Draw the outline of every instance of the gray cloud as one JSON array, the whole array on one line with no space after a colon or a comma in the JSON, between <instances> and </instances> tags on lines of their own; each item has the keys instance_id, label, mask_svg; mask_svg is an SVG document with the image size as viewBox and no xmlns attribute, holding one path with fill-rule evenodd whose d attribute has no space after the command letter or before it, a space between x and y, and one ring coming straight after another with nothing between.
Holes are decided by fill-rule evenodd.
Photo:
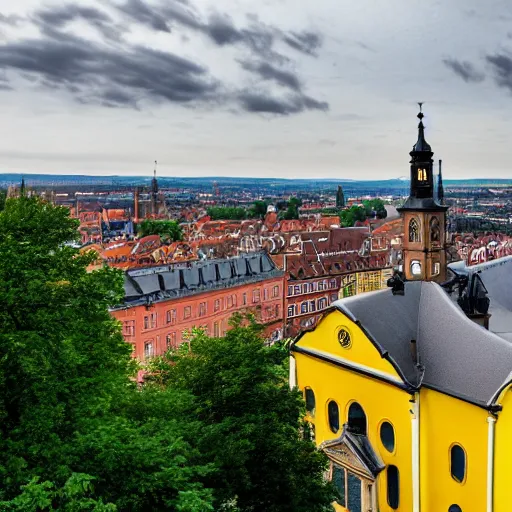
<instances>
[{"instance_id":1,"label":"gray cloud","mask_svg":"<svg viewBox=\"0 0 512 512\"><path fill-rule=\"evenodd\" d=\"M14 26L21 22L23 18L19 16L11 14L12 15L5 15L1 13L0 14L0 23L7 25L11 25Z\"/></svg>"},{"instance_id":2,"label":"gray cloud","mask_svg":"<svg viewBox=\"0 0 512 512\"><path fill-rule=\"evenodd\" d=\"M63 34L59 41L48 39L36 39L10 43L0 46L0 69L15 69L21 72L26 72L39 76L42 85L64 88L74 93L81 102L105 104L111 106L134 106L138 98L145 98L183 103L198 101L206 101L214 96L218 88L218 83L210 76L204 67L172 54L141 47L126 48L122 51L110 50L70 35L65 38Z\"/></svg>"},{"instance_id":3,"label":"gray cloud","mask_svg":"<svg viewBox=\"0 0 512 512\"><path fill-rule=\"evenodd\" d=\"M320 35L313 32L306 31L301 33L293 32L283 35L283 40L291 47L301 52L311 55L316 55L316 50L320 48L322 44L322 39Z\"/></svg>"},{"instance_id":4,"label":"gray cloud","mask_svg":"<svg viewBox=\"0 0 512 512\"><path fill-rule=\"evenodd\" d=\"M170 32L167 20L162 14L155 9L151 8L141 0L127 0L123 5L117 6L119 10L134 20L146 25L158 31Z\"/></svg>"},{"instance_id":5,"label":"gray cloud","mask_svg":"<svg viewBox=\"0 0 512 512\"><path fill-rule=\"evenodd\" d=\"M85 21L95 28L107 39L120 40L121 36L127 29L118 23L115 23L109 15L103 11L93 7L87 7L69 3L58 6L49 7L36 11L33 17L35 23L45 35L57 39L62 36L60 30L74 20L80 19Z\"/></svg>"},{"instance_id":6,"label":"gray cloud","mask_svg":"<svg viewBox=\"0 0 512 512\"><path fill-rule=\"evenodd\" d=\"M266 113L284 115L294 114L302 112L306 110L322 110L324 111L328 109L328 104L324 102L319 102L306 96L292 96L286 99L279 99L271 96L249 91L245 91L239 95L239 99L245 109L250 112L259 113Z\"/></svg>"},{"instance_id":7,"label":"gray cloud","mask_svg":"<svg viewBox=\"0 0 512 512\"><path fill-rule=\"evenodd\" d=\"M263 94L239 87L230 90L213 77L206 67L177 55L130 44L122 37L131 27L117 22L103 10L69 3L37 10L29 18L43 33L39 38L17 40L0 45L0 70L13 70L37 86L66 91L80 103L101 105L107 107L123 107L140 108L145 101L166 101L183 104L233 105L246 111L285 114L297 113L306 110L327 110L328 105L302 93L302 82L296 74L279 66L290 63L288 58L275 52L273 48L276 37L286 37L282 32L261 22L254 16L249 16L249 26L238 29L229 16L214 12L205 22L186 0L170 0L157 6L148 4L141 0L127 0L120 4L113 4L111 0L104 0L127 20L137 21L157 32L170 32L175 25L204 35L220 48L229 45L245 45L253 57L265 58L266 62L252 62L249 57L240 62L245 70L258 77L260 82L271 82L278 87L295 92L285 100L276 100L271 92ZM119 44L107 46L78 37L64 30L73 20L83 20L99 30L105 41L114 40ZM293 40L302 43L305 54L320 44L320 38L311 33L293 33ZM10 87L5 80L1 88Z\"/></svg>"},{"instance_id":8,"label":"gray cloud","mask_svg":"<svg viewBox=\"0 0 512 512\"><path fill-rule=\"evenodd\" d=\"M502 54L498 54L494 55L488 55L486 58L487 62L491 65L492 72L493 72L495 80L499 87L505 88L512 92L512 60L511 56Z\"/></svg>"},{"instance_id":9,"label":"gray cloud","mask_svg":"<svg viewBox=\"0 0 512 512\"><path fill-rule=\"evenodd\" d=\"M223 16L219 14L215 14L210 17L208 23L202 28L205 32L217 45L221 46L238 43L244 39L243 33L236 29L231 19L227 16Z\"/></svg>"},{"instance_id":10,"label":"gray cloud","mask_svg":"<svg viewBox=\"0 0 512 512\"><path fill-rule=\"evenodd\" d=\"M443 63L457 75L461 78L466 82L470 83L471 82L475 83L483 81L485 77L485 75L477 70L475 68L470 62L466 61L460 61L456 59L444 59Z\"/></svg>"},{"instance_id":11,"label":"gray cloud","mask_svg":"<svg viewBox=\"0 0 512 512\"><path fill-rule=\"evenodd\" d=\"M301 80L292 72L279 69L267 63L261 63L243 62L241 67L258 75L264 80L277 82L280 85L299 92L302 88Z\"/></svg>"}]
</instances>

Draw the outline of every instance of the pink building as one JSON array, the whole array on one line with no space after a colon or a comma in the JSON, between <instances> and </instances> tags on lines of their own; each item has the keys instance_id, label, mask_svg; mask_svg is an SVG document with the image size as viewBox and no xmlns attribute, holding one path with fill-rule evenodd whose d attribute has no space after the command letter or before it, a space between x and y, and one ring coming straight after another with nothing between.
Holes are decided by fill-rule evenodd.
<instances>
[{"instance_id":1,"label":"pink building","mask_svg":"<svg viewBox=\"0 0 512 512\"><path fill-rule=\"evenodd\" d=\"M284 321L284 273L276 268L270 257L264 251L230 259L197 261L188 263L133 270L128 271L125 276L125 304L111 311L113 316L122 322L124 339L134 345L134 356L140 359L162 354L170 347L176 347L184 341L193 327L203 327L210 336L222 336L229 327L228 322L234 313L252 312L266 328L265 332L270 339L275 340L282 338Z\"/></svg>"}]
</instances>

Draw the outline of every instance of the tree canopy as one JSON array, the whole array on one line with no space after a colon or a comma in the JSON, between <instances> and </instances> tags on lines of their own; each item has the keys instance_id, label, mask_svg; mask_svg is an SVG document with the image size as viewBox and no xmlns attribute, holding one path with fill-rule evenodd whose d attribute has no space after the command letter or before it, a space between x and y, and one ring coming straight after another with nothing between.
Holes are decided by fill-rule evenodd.
<instances>
[{"instance_id":1,"label":"tree canopy","mask_svg":"<svg viewBox=\"0 0 512 512\"><path fill-rule=\"evenodd\" d=\"M243 327L240 317L233 317L232 327L223 338L213 338L200 331L194 333L190 343L152 362L153 384L165 388L174 388L191 391L195 399L197 417L204 424L197 438L198 448L203 457L202 462L215 461L218 471L212 473L207 481L214 493L214 506L218 511L227 503L234 503L237 511L296 512L310 512L331 510L332 494L330 485L325 483L322 476L326 466L326 457L315 449L314 443L298 435L303 424L304 406L302 396L298 391L289 389L287 378L288 351L282 346L267 347L260 336L258 326L253 323Z\"/></svg>"},{"instance_id":2,"label":"tree canopy","mask_svg":"<svg viewBox=\"0 0 512 512\"><path fill-rule=\"evenodd\" d=\"M213 220L242 220L247 218L247 212L245 208L241 207L231 207L215 206L207 209L207 215Z\"/></svg>"},{"instance_id":3,"label":"tree canopy","mask_svg":"<svg viewBox=\"0 0 512 512\"><path fill-rule=\"evenodd\" d=\"M298 198L292 197L288 200L286 211L282 214L282 218L286 220L299 219L299 208L302 204L302 201Z\"/></svg>"},{"instance_id":4,"label":"tree canopy","mask_svg":"<svg viewBox=\"0 0 512 512\"><path fill-rule=\"evenodd\" d=\"M91 252L81 254L67 243L77 238L78 221L70 218L68 210L34 198L7 199L5 208L0 214L0 408L0 500L3 510L114 510L141 511L152 510L211 511L211 492L201 483L209 467L194 464L195 450L185 438L194 427L191 396L184 392L140 393L131 379L134 370L129 345L123 340L118 323L109 314L108 307L121 302L123 275L108 267L87 274L86 267L97 256ZM90 502L79 509L77 502Z\"/></svg>"},{"instance_id":5,"label":"tree canopy","mask_svg":"<svg viewBox=\"0 0 512 512\"><path fill-rule=\"evenodd\" d=\"M346 209L340 211L340 220L342 227L353 227L357 221L363 222L367 219L366 209L359 206L354 205Z\"/></svg>"},{"instance_id":6,"label":"tree canopy","mask_svg":"<svg viewBox=\"0 0 512 512\"><path fill-rule=\"evenodd\" d=\"M159 235L163 241L170 242L179 241L183 239L182 229L178 222L174 220L162 220L146 219L137 225L137 232L139 236Z\"/></svg>"},{"instance_id":7,"label":"tree canopy","mask_svg":"<svg viewBox=\"0 0 512 512\"><path fill-rule=\"evenodd\" d=\"M300 392L287 388L285 349L265 346L254 323L244 328L239 320L224 338L211 338L198 332L185 347L152 362L150 383L139 389L133 379L136 368L129 345L123 340L119 324L111 317L108 308L121 302L123 279L121 272L106 267L89 273L85 269L96 256L92 251L82 254L68 243L76 239L78 222L69 217L69 211L36 198L9 199L0 215L0 418L0 510L32 512L47 511L209 512L216 510L239 512L322 512L329 509L332 493L322 476L327 461L309 440L302 437L304 405Z\"/></svg>"},{"instance_id":8,"label":"tree canopy","mask_svg":"<svg viewBox=\"0 0 512 512\"><path fill-rule=\"evenodd\" d=\"M376 199L362 201L366 212L366 216L370 218L375 218L383 219L387 217L387 211L385 207L385 203L380 199L376 198Z\"/></svg>"}]
</instances>

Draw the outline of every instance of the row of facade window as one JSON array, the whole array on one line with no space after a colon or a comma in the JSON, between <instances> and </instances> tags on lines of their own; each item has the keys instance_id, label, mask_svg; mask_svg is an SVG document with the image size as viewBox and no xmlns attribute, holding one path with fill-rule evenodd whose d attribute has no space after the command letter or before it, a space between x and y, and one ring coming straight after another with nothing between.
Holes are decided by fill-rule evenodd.
<instances>
[{"instance_id":1,"label":"row of facade window","mask_svg":"<svg viewBox=\"0 0 512 512\"><path fill-rule=\"evenodd\" d=\"M450 448L450 472L452 477L456 482L461 483L465 482L467 465L466 456L466 452L460 444L453 444ZM367 419L364 411L360 404L356 402L352 402L349 408L347 426L351 432L360 435L367 435ZM395 434L393 425L388 421L383 421L380 426L379 436L382 444L387 451L391 453L395 453L396 441ZM327 416L329 427L333 433L337 433L340 428L340 419L339 406L334 400L330 400L327 404ZM314 419L316 407L316 402L314 393L311 388L305 387L305 393L306 409L309 415Z\"/></svg>"},{"instance_id":2,"label":"row of facade window","mask_svg":"<svg viewBox=\"0 0 512 512\"><path fill-rule=\"evenodd\" d=\"M421 242L421 233L420 224L417 218L412 218L409 223L409 242L413 243L416 242ZM429 225L430 235L430 242L435 243L440 243L441 235L441 231L439 219L436 217L432 217L430 221L430 227Z\"/></svg>"},{"instance_id":3,"label":"row of facade window","mask_svg":"<svg viewBox=\"0 0 512 512\"><path fill-rule=\"evenodd\" d=\"M287 314L288 318L304 314L310 313L314 313L323 310L327 308L329 304L337 300L338 296L334 294L329 297L322 297L317 299L309 300L304 301L299 304L289 304L287 310Z\"/></svg>"},{"instance_id":4,"label":"row of facade window","mask_svg":"<svg viewBox=\"0 0 512 512\"><path fill-rule=\"evenodd\" d=\"M338 287L336 279L332 279L326 280L292 285L288 285L288 296L295 296L314 292L319 291L323 291L331 289L337 289Z\"/></svg>"},{"instance_id":5,"label":"row of facade window","mask_svg":"<svg viewBox=\"0 0 512 512\"><path fill-rule=\"evenodd\" d=\"M144 357L147 358L152 357L156 355L156 345L154 340L149 340L144 342ZM169 333L165 337L166 342L165 345L166 349L174 349L178 347L177 335L178 333L174 331ZM214 337L219 337L223 335L225 331L222 325L222 322L214 322L211 335ZM189 330L184 330L180 333L180 343L188 340ZM199 326L204 330L206 334L210 334L208 325ZM227 329L227 321L226 324Z\"/></svg>"},{"instance_id":6,"label":"row of facade window","mask_svg":"<svg viewBox=\"0 0 512 512\"><path fill-rule=\"evenodd\" d=\"M233 294L224 298L224 300L218 299L214 300L214 312L224 311L238 306L237 294ZM144 317L144 330L155 329L157 326L157 313L152 313ZM279 286L275 285L271 291L266 287L263 291L263 301L269 300L269 293L271 293L271 299L279 298ZM176 309L171 309L166 311L166 325L174 325L177 321L177 313ZM126 336L135 336L135 321L129 321L124 323L123 332ZM201 302L199 305L198 316L201 317L208 315L208 309L207 302ZM183 321L192 318L192 306L185 306L183 309ZM252 304L258 304L261 300L261 294L260 289L255 289L252 295ZM247 293L243 293L241 305L244 306L248 305Z\"/></svg>"}]
</instances>

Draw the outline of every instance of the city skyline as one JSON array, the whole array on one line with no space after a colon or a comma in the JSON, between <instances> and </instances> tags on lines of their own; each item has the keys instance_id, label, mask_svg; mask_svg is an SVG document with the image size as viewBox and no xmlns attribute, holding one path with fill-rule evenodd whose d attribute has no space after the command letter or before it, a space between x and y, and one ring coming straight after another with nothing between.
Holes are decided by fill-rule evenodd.
<instances>
[{"instance_id":1,"label":"city skyline","mask_svg":"<svg viewBox=\"0 0 512 512\"><path fill-rule=\"evenodd\" d=\"M506 147L512 124L502 109L512 89L511 34L507 29L512 10L503 0L485 4L472 0L457 8L437 1L424 6L397 0L392 8L375 1L365 0L355 4L330 0L263 2L257 6L247 1L187 2L93 1L62 4L23 0L16 3L0 0L0 100L4 121L0 139L1 172L140 176L151 173L156 158L160 176L244 176L296 178L385 179L408 176L407 152L415 142L417 101L424 101L426 137L444 163L445 178L508 178Z\"/></svg>"}]
</instances>

